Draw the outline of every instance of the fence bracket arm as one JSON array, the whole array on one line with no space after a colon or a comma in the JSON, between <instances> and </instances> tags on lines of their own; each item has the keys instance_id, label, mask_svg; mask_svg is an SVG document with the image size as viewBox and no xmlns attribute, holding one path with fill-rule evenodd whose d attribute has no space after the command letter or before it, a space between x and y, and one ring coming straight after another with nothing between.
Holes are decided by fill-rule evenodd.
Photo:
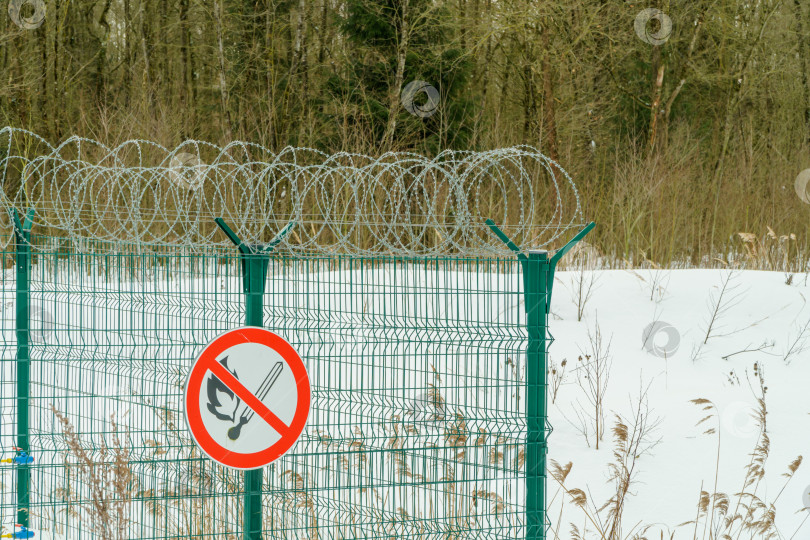
<instances>
[{"instance_id":1,"label":"fence bracket arm","mask_svg":"<svg viewBox=\"0 0 810 540\"><path fill-rule=\"evenodd\" d=\"M517 255L520 260L528 259L527 257L513 241L498 227L492 219L486 219L485 223L498 238L500 240L512 251Z\"/></svg>"},{"instance_id":2,"label":"fence bracket arm","mask_svg":"<svg viewBox=\"0 0 810 540\"><path fill-rule=\"evenodd\" d=\"M556 251L549 261L550 262L549 266L547 290L547 301L546 310L548 314L550 311L552 290L556 267L556 266L560 259L588 234L595 226L595 222L590 222L585 228L578 233L567 243L563 247Z\"/></svg>"},{"instance_id":3,"label":"fence bracket arm","mask_svg":"<svg viewBox=\"0 0 810 540\"><path fill-rule=\"evenodd\" d=\"M15 235L22 235L22 239L26 239L26 236L30 231L33 225L33 218L35 214L35 210L32 208L28 210L22 222L21 222L18 211L13 208L10 211L11 217L14 225Z\"/></svg>"},{"instance_id":4,"label":"fence bracket arm","mask_svg":"<svg viewBox=\"0 0 810 540\"><path fill-rule=\"evenodd\" d=\"M227 224L221 217L217 217L214 221L232 242L234 243L241 253L250 253L251 251L242 241L236 234Z\"/></svg>"},{"instance_id":5,"label":"fence bracket arm","mask_svg":"<svg viewBox=\"0 0 810 540\"><path fill-rule=\"evenodd\" d=\"M217 217L214 221L226 235L237 247L242 254L250 255L251 254L270 254L276 247L286 236L291 230L296 222L290 222L278 232L272 240L267 245L256 245L256 246L245 244L227 224L221 217Z\"/></svg>"},{"instance_id":6,"label":"fence bracket arm","mask_svg":"<svg viewBox=\"0 0 810 540\"><path fill-rule=\"evenodd\" d=\"M285 238L295 225L295 221L291 221L281 229L271 241L264 247L264 251L268 253L272 252L277 246Z\"/></svg>"},{"instance_id":7,"label":"fence bracket arm","mask_svg":"<svg viewBox=\"0 0 810 540\"><path fill-rule=\"evenodd\" d=\"M572 239L561 248L557 250L550 260L551 266L554 267L564 255L568 252L588 234L595 226L595 222L590 222L585 228L575 235L573 239Z\"/></svg>"}]
</instances>

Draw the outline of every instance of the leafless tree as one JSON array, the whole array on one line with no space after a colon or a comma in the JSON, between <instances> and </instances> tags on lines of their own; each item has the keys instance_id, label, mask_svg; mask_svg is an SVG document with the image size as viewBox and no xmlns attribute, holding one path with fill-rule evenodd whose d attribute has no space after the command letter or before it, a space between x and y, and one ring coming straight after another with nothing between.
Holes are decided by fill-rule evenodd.
<instances>
[{"instance_id":1,"label":"leafless tree","mask_svg":"<svg viewBox=\"0 0 810 540\"><path fill-rule=\"evenodd\" d=\"M584 396L585 402L577 402L575 412L588 445L592 436L597 451L605 433L605 419L604 400L607 392L612 363L612 359L610 349L612 340L604 341L601 329L597 323L593 331L588 331L589 346L579 357L575 369L578 384Z\"/></svg>"}]
</instances>

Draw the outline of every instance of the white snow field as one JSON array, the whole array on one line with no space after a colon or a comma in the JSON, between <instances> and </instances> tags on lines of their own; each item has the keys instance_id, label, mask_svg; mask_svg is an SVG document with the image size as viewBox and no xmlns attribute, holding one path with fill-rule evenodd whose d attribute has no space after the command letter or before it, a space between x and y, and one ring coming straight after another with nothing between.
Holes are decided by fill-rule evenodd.
<instances>
[{"instance_id":1,"label":"white snow field","mask_svg":"<svg viewBox=\"0 0 810 540\"><path fill-rule=\"evenodd\" d=\"M641 444L624 506L620 539L653 525L643 536L650 538L725 538L725 518L740 513L727 538L776 538L800 540L810 539L810 496L810 342L810 288L806 274L790 276L776 272L712 270L613 270L589 272L557 272L549 323L555 341L549 351L559 380L562 360L568 360L554 403L549 395L549 420L553 427L548 456L562 466L573 463L564 486L584 490L589 515L601 527L610 522L607 509L594 512L617 493L608 465L613 461L615 413L631 419L641 393L645 392L650 425L654 427ZM597 451L592 427L584 428L596 412L588 397L586 373L578 356L592 353L598 327L609 366L604 391L605 433ZM549 474L549 538L571 538L571 523L589 538L599 538L595 524ZM746 466L761 464L751 456L764 439L757 415L763 393L766 411L764 431L770 444L763 475L754 470L746 487ZM592 284L592 293L578 322L577 299ZM727 494L728 500L712 497L699 509L701 491ZM791 478L784 476L799 455L806 459ZM773 519L773 527L766 532L755 525ZM644 332L655 321L658 332ZM713 402L693 404L695 398ZM706 525L713 512L714 525ZM743 509L754 507L750 516Z\"/></svg>"}]
</instances>

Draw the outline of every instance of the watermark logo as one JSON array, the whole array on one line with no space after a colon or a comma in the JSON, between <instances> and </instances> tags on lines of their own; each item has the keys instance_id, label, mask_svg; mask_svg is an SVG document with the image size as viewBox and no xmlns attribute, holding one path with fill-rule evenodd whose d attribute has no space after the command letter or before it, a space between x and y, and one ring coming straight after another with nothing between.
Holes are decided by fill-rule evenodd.
<instances>
[{"instance_id":1,"label":"watermark logo","mask_svg":"<svg viewBox=\"0 0 810 540\"><path fill-rule=\"evenodd\" d=\"M593 268L597 267L601 257L599 250L591 244L585 241L582 241L573 247L569 255L571 261L575 261L586 268Z\"/></svg>"},{"instance_id":2,"label":"watermark logo","mask_svg":"<svg viewBox=\"0 0 810 540\"><path fill-rule=\"evenodd\" d=\"M54 325L54 318L51 312L39 306L34 306L31 311L29 333L29 339L32 344L45 344L53 333Z\"/></svg>"},{"instance_id":3,"label":"watermark logo","mask_svg":"<svg viewBox=\"0 0 810 540\"><path fill-rule=\"evenodd\" d=\"M721 413L721 424L725 432L731 436L743 439L750 439L756 437L760 431L760 427L755 415L755 410L751 403L741 401L734 401L725 406Z\"/></svg>"},{"instance_id":4,"label":"watermark logo","mask_svg":"<svg viewBox=\"0 0 810 540\"><path fill-rule=\"evenodd\" d=\"M403 106L409 113L422 118L426 118L431 116L437 112L440 101L440 95L438 90L427 82L419 80L409 82L402 90L401 95L401 102ZM422 93L427 97L423 103L417 101L417 96Z\"/></svg>"},{"instance_id":5,"label":"watermark logo","mask_svg":"<svg viewBox=\"0 0 810 540\"><path fill-rule=\"evenodd\" d=\"M680 344L680 334L676 328L670 324L663 321L654 321L645 328L642 334L642 344L649 354L662 358L670 357L676 353ZM666 341L661 344L659 336L666 336Z\"/></svg>"},{"instance_id":6,"label":"watermark logo","mask_svg":"<svg viewBox=\"0 0 810 540\"><path fill-rule=\"evenodd\" d=\"M810 167L800 172L796 178L794 184L794 188L801 201L807 204L810 204L810 193L808 193L808 183L810 183Z\"/></svg>"},{"instance_id":7,"label":"watermark logo","mask_svg":"<svg viewBox=\"0 0 810 540\"><path fill-rule=\"evenodd\" d=\"M662 11L655 8L647 8L637 14L634 24L635 32L640 39L645 42L652 45L662 45L670 38L672 31L672 19Z\"/></svg>"},{"instance_id":8,"label":"watermark logo","mask_svg":"<svg viewBox=\"0 0 810 540\"><path fill-rule=\"evenodd\" d=\"M202 187L206 174L206 167L197 156L186 152L181 152L171 158L169 168L169 176L174 183L179 186L189 190L196 190Z\"/></svg>"},{"instance_id":9,"label":"watermark logo","mask_svg":"<svg viewBox=\"0 0 810 540\"><path fill-rule=\"evenodd\" d=\"M42 25L45 19L46 6L43 0L9 0L8 11L10 17L15 24L21 28L31 30L38 28Z\"/></svg>"},{"instance_id":10,"label":"watermark logo","mask_svg":"<svg viewBox=\"0 0 810 540\"><path fill-rule=\"evenodd\" d=\"M406 412L410 415L417 421L429 422L434 421L444 420L446 416L445 403L438 389L431 387L428 391L417 395Z\"/></svg>"}]
</instances>

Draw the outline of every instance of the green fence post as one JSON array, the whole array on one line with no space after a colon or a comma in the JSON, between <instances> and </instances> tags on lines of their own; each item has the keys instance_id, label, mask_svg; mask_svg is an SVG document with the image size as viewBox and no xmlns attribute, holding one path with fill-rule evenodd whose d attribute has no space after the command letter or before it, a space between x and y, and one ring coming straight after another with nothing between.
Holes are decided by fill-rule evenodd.
<instances>
[{"instance_id":1,"label":"green fence post","mask_svg":"<svg viewBox=\"0 0 810 540\"><path fill-rule=\"evenodd\" d=\"M547 376L546 356L548 316L555 269L558 261L596 225L592 221L549 259L548 252L544 250L530 250L528 256L490 219L485 221L492 231L517 257L521 264L524 282L524 299L528 342L526 358L526 420L527 428L525 457L526 475L526 506L525 514L526 540L545 540L546 469L547 443Z\"/></svg>"},{"instance_id":2,"label":"green fence post","mask_svg":"<svg viewBox=\"0 0 810 540\"><path fill-rule=\"evenodd\" d=\"M531 251L527 258L522 259L524 282L524 292L528 341L526 360L526 421L527 425L526 450L526 540L545 540L545 516L546 460L547 446L545 425L547 416L546 405L546 365L547 287L551 286L548 280L549 264L547 251Z\"/></svg>"},{"instance_id":3,"label":"green fence post","mask_svg":"<svg viewBox=\"0 0 810 540\"><path fill-rule=\"evenodd\" d=\"M263 327L263 297L265 290L266 278L269 261L269 254L261 253L242 253L243 289L245 296L245 326ZM260 540L262 525L262 506L261 495L263 475L262 468L244 472L245 495L244 504L244 540Z\"/></svg>"},{"instance_id":4,"label":"green fence post","mask_svg":"<svg viewBox=\"0 0 810 540\"><path fill-rule=\"evenodd\" d=\"M14 227L16 254L16 297L17 379L17 447L23 452L30 454L29 427L30 403L30 363L29 340L30 305L30 278L31 256L30 233L33 222L34 210L30 209L21 224L17 210L11 210L11 217ZM30 485L30 470L28 464L18 464L16 469L17 495L17 522L24 527L29 527Z\"/></svg>"},{"instance_id":5,"label":"green fence post","mask_svg":"<svg viewBox=\"0 0 810 540\"><path fill-rule=\"evenodd\" d=\"M221 217L214 220L218 225L239 250L243 281L243 292L245 296L245 326L263 327L263 298L265 291L270 254L292 227L292 223L288 224L268 245L250 245L243 243L224 221ZM244 472L244 525L243 536L244 540L262 540L262 504L261 495L263 476L263 469L258 469Z\"/></svg>"}]
</instances>

